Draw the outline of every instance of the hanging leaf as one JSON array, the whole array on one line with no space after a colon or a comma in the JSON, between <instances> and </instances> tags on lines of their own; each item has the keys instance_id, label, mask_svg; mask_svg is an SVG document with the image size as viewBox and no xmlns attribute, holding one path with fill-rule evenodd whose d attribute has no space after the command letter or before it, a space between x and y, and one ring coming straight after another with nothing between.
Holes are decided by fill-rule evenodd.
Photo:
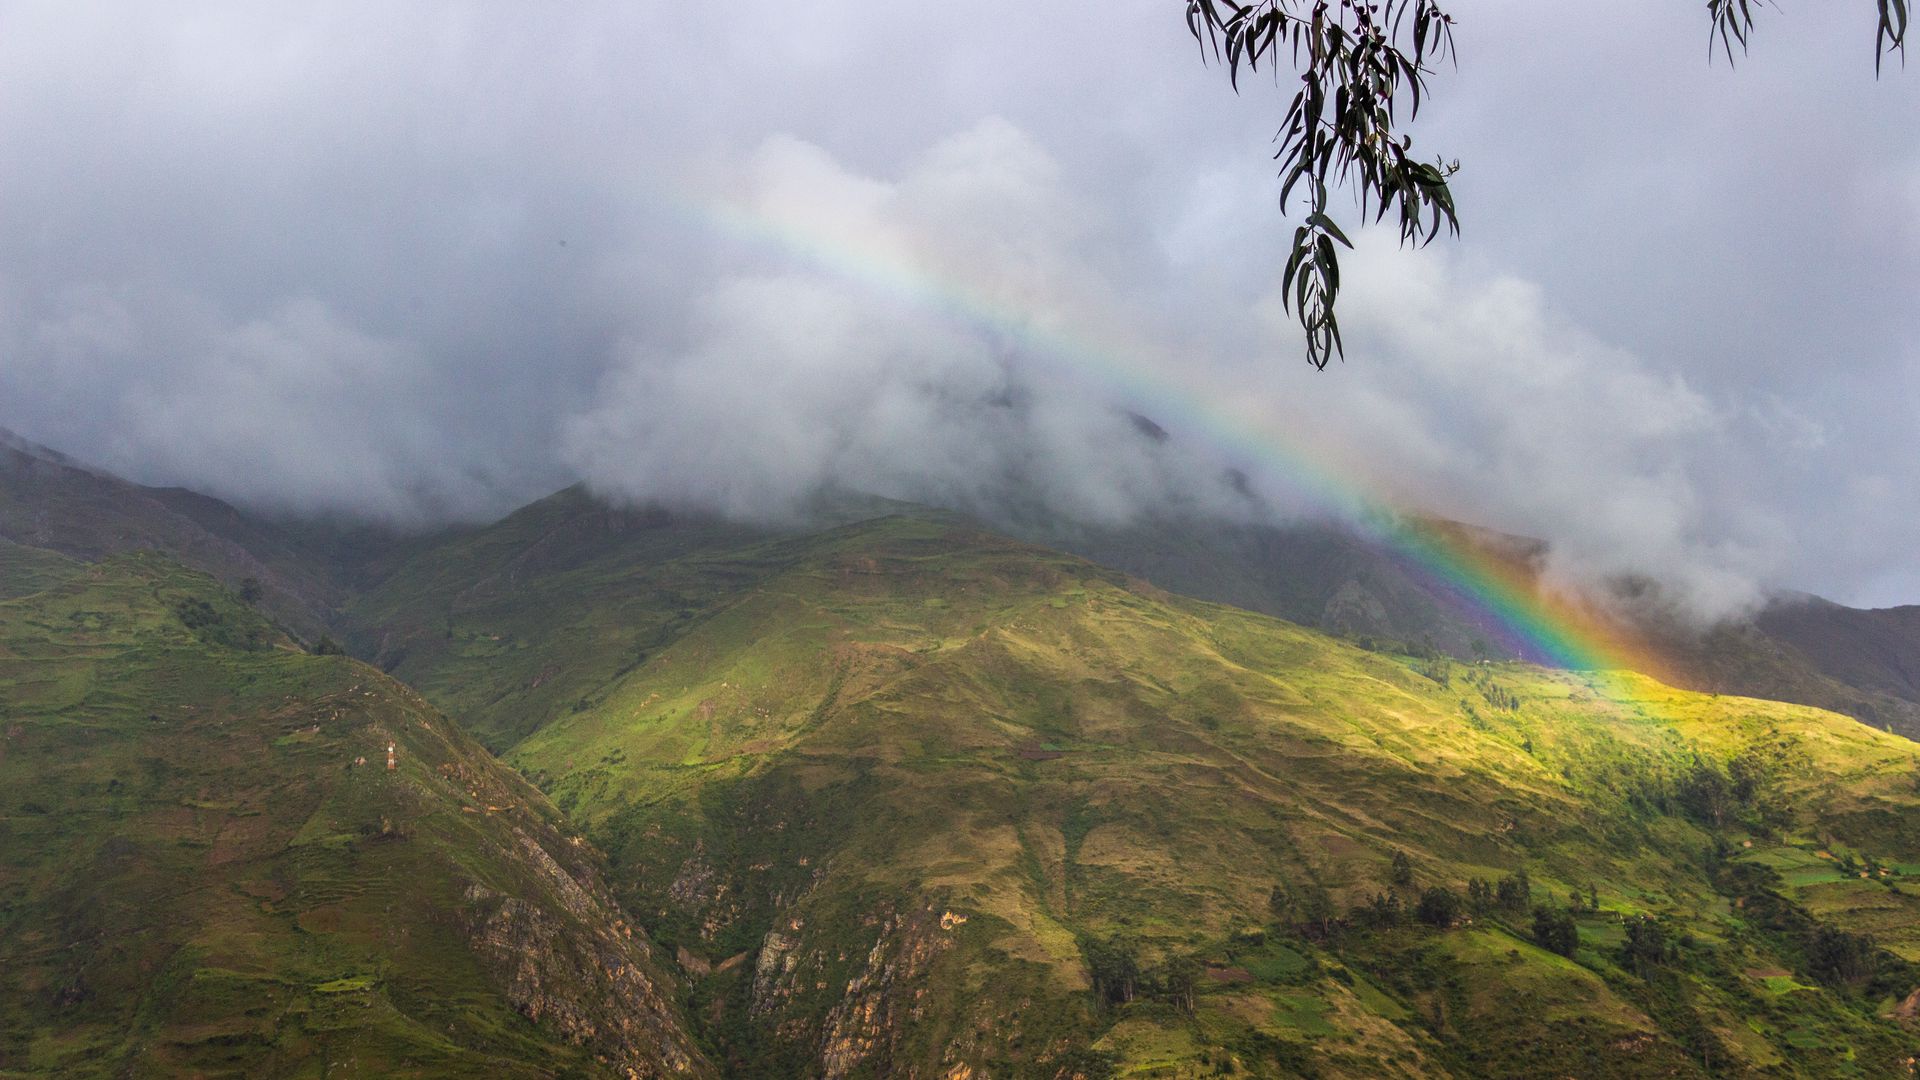
<instances>
[{"instance_id":1,"label":"hanging leaf","mask_svg":"<svg viewBox=\"0 0 1920 1080\"><path fill-rule=\"evenodd\" d=\"M1327 212L1330 184L1353 190L1362 222L1395 216L1402 243L1422 247L1445 230L1456 235L1461 230L1449 181L1459 170L1458 162L1412 160L1410 139L1399 126L1415 122L1426 99L1430 62L1454 59L1453 20L1436 0L1266 0L1245 5L1229 0L1186 0L1187 25L1204 53L1224 60L1234 89L1242 66L1256 72L1262 62L1279 69L1283 44L1300 79L1275 138L1282 213L1298 190L1308 196L1308 217L1295 233L1282 284L1283 300L1303 324L1309 362L1322 369L1343 347L1333 312L1338 286L1337 246L1353 246ZM1717 48L1730 63L1749 46L1754 24L1754 0L1708 0L1710 57ZM1876 72L1888 53L1903 54L1911 0L1877 0Z\"/></svg>"}]
</instances>

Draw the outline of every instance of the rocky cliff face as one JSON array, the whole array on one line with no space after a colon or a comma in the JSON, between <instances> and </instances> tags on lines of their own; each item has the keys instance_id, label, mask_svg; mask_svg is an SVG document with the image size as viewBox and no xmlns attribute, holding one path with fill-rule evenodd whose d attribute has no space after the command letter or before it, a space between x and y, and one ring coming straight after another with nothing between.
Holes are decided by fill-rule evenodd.
<instances>
[{"instance_id":1,"label":"rocky cliff face","mask_svg":"<svg viewBox=\"0 0 1920 1080\"><path fill-rule=\"evenodd\" d=\"M931 906L902 914L890 914L882 918L877 937L858 974L848 980L844 996L827 1017L820 1055L824 1076L832 1080L845 1076L864 1063L884 1068L902 1055L903 1035L925 1019L926 988L921 983L935 960L955 944L951 932L965 921ZM913 1076L920 1072L908 1061L902 1075Z\"/></svg>"},{"instance_id":2,"label":"rocky cliff face","mask_svg":"<svg viewBox=\"0 0 1920 1080\"><path fill-rule=\"evenodd\" d=\"M566 878L571 887L555 884L580 899L565 915L475 883L466 890L464 914L471 943L486 969L522 1014L593 1052L595 1059L629 1080L651 1080L658 1077L712 1075L680 1026L673 1002L656 977L647 974L652 951L615 916L604 896L590 896Z\"/></svg>"},{"instance_id":3,"label":"rocky cliff face","mask_svg":"<svg viewBox=\"0 0 1920 1080\"><path fill-rule=\"evenodd\" d=\"M955 949L967 918L933 902L900 910L884 902L858 918L852 934L810 925L804 916L790 916L763 938L753 973L750 996L752 1017L805 1054L815 1072L828 1080L861 1074L914 1078L965 1075L968 1039L933 1047L925 1036L928 1026L945 1018L932 1016L929 977L936 964Z\"/></svg>"}]
</instances>

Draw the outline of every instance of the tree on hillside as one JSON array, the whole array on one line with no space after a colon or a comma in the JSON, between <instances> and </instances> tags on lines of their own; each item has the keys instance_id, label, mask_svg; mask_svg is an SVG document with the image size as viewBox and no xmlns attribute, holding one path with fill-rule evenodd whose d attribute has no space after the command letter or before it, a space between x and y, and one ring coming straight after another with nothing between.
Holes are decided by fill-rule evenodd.
<instances>
[{"instance_id":1,"label":"tree on hillside","mask_svg":"<svg viewBox=\"0 0 1920 1080\"><path fill-rule=\"evenodd\" d=\"M1161 981L1167 999L1189 1014L1195 1011L1195 996L1202 974L1202 964L1191 956L1178 956L1167 961L1163 968Z\"/></svg>"},{"instance_id":2,"label":"tree on hillside","mask_svg":"<svg viewBox=\"0 0 1920 1080\"><path fill-rule=\"evenodd\" d=\"M1284 925L1289 923L1292 915L1293 901L1291 893L1285 883L1279 883L1274 886L1270 892L1267 900L1269 912L1276 923Z\"/></svg>"},{"instance_id":3,"label":"tree on hillside","mask_svg":"<svg viewBox=\"0 0 1920 1080\"><path fill-rule=\"evenodd\" d=\"M1331 896L1325 888L1314 882L1296 890L1294 913L1296 931L1307 937L1317 940L1323 940L1334 936L1338 913Z\"/></svg>"},{"instance_id":4,"label":"tree on hillside","mask_svg":"<svg viewBox=\"0 0 1920 1080\"><path fill-rule=\"evenodd\" d=\"M1392 855L1389 880L1392 885L1398 888L1411 887L1415 881L1410 860L1404 851L1396 850Z\"/></svg>"},{"instance_id":5,"label":"tree on hillside","mask_svg":"<svg viewBox=\"0 0 1920 1080\"><path fill-rule=\"evenodd\" d=\"M1444 929L1453 925L1461 915L1462 903L1458 894L1443 886L1433 886L1423 891L1416 909L1416 916L1430 925Z\"/></svg>"},{"instance_id":6,"label":"tree on hillside","mask_svg":"<svg viewBox=\"0 0 1920 1080\"><path fill-rule=\"evenodd\" d=\"M1481 916L1488 914L1493 908L1495 901L1495 889L1487 880L1476 877L1469 880L1467 892L1467 906L1474 915Z\"/></svg>"},{"instance_id":7,"label":"tree on hillside","mask_svg":"<svg viewBox=\"0 0 1920 1080\"><path fill-rule=\"evenodd\" d=\"M1322 370L1343 348L1334 308L1340 283L1337 247L1352 245L1329 212L1331 186L1351 186L1366 217L1377 223L1392 214L1403 243L1425 245L1444 229L1457 235L1460 228L1448 180L1460 166L1439 156L1423 161L1405 128L1417 118L1435 62L1453 58L1452 18L1436 0L1257 0L1186 0L1186 25L1209 58L1224 62L1236 91L1241 71L1292 64L1300 79L1276 137L1283 213L1297 190L1308 213L1295 230L1282 281L1283 301L1305 331L1309 362ZM1711 37L1732 64L1736 46L1744 52L1753 29L1755 0L1708 0ZM1877 0L1876 71L1889 53L1904 55L1909 0Z\"/></svg>"},{"instance_id":8,"label":"tree on hillside","mask_svg":"<svg viewBox=\"0 0 1920 1080\"><path fill-rule=\"evenodd\" d=\"M1331 896L1323 886L1309 880L1293 886L1283 882L1275 885L1268 896L1268 910L1278 926L1306 937L1325 938L1331 934L1334 922L1338 914Z\"/></svg>"},{"instance_id":9,"label":"tree on hillside","mask_svg":"<svg viewBox=\"0 0 1920 1080\"><path fill-rule=\"evenodd\" d=\"M1137 991L1140 973L1137 947L1131 939L1116 933L1108 937L1083 940L1081 946L1096 999L1104 1004L1123 1004L1132 1001Z\"/></svg>"},{"instance_id":10,"label":"tree on hillside","mask_svg":"<svg viewBox=\"0 0 1920 1080\"><path fill-rule=\"evenodd\" d=\"M1375 892L1368 902L1354 906L1352 920L1360 926L1375 929L1386 929L1402 925L1405 920L1405 908L1396 892Z\"/></svg>"},{"instance_id":11,"label":"tree on hillside","mask_svg":"<svg viewBox=\"0 0 1920 1080\"><path fill-rule=\"evenodd\" d=\"M1651 917L1635 916L1624 921L1625 939L1619 948L1619 963L1644 978L1653 970L1673 961L1675 951L1663 927Z\"/></svg>"},{"instance_id":12,"label":"tree on hillside","mask_svg":"<svg viewBox=\"0 0 1920 1080\"><path fill-rule=\"evenodd\" d=\"M1846 932L1823 924L1808 935L1804 946L1810 972L1820 982L1836 986L1865 980L1873 975L1877 965L1878 950L1870 936Z\"/></svg>"},{"instance_id":13,"label":"tree on hillside","mask_svg":"<svg viewBox=\"0 0 1920 1080\"><path fill-rule=\"evenodd\" d=\"M1562 956L1571 957L1578 947L1578 934L1577 925L1571 913L1565 909L1543 904L1535 907L1533 914L1533 937L1540 947Z\"/></svg>"},{"instance_id":14,"label":"tree on hillside","mask_svg":"<svg viewBox=\"0 0 1920 1080\"><path fill-rule=\"evenodd\" d=\"M1531 894L1531 884L1526 869L1522 868L1501 879L1497 886L1497 903L1500 908L1513 912L1525 912L1530 902Z\"/></svg>"}]
</instances>

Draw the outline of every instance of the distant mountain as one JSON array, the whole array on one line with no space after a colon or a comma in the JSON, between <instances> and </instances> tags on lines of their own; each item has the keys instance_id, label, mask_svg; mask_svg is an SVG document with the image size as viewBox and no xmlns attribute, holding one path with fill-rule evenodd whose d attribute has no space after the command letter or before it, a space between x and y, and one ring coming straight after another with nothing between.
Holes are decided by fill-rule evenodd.
<instances>
[{"instance_id":1,"label":"distant mountain","mask_svg":"<svg viewBox=\"0 0 1920 1080\"><path fill-rule=\"evenodd\" d=\"M1098 529L1058 525L1031 531L1029 537L1146 578L1170 590L1295 621L1352 640L1389 643L1402 650L1434 650L1467 662L1488 656L1545 661L1527 641L1515 638L1484 609L1397 552L1338 524L1308 522L1278 525L1150 519L1132 526ZM1668 663L1663 675L1684 688L1802 703L1841 712L1878 727L1920 738L1920 606L1867 612L1811 597L1786 597L1772 602L1754 617L1703 628L1639 608L1622 630L1645 642ZM1475 545L1522 570L1540 564L1544 543L1449 522L1431 522L1453 542Z\"/></svg>"},{"instance_id":2,"label":"distant mountain","mask_svg":"<svg viewBox=\"0 0 1920 1080\"><path fill-rule=\"evenodd\" d=\"M1403 556L1339 523L1311 521L1271 524L1184 519L1149 518L1123 527L1091 527L1060 523L1023 531L1023 537L1134 574L1178 593L1279 617L1351 639L1365 638L1410 649L1431 649L1466 661L1486 657L1543 661L1530 643L1516 638L1484 609ZM1519 547L1514 556L1524 560L1539 544L1477 530L1487 543L1506 541Z\"/></svg>"},{"instance_id":3,"label":"distant mountain","mask_svg":"<svg viewBox=\"0 0 1920 1080\"><path fill-rule=\"evenodd\" d=\"M1868 610L1845 607L1814 596L1781 598L1760 614L1756 625L1771 638L1793 648L1824 673L1851 686L1912 702L1920 702L1920 605Z\"/></svg>"},{"instance_id":4,"label":"distant mountain","mask_svg":"<svg viewBox=\"0 0 1920 1080\"><path fill-rule=\"evenodd\" d=\"M212 580L153 553L111 556L88 567L0 546L0 576L19 586L21 567L35 563L39 587L0 604L0 1014L0 1072L10 1076L400 1076L712 1076L677 1012L678 985L644 937L629 925L603 884L598 856L541 796L412 692L353 659L304 654Z\"/></svg>"},{"instance_id":5,"label":"distant mountain","mask_svg":"<svg viewBox=\"0 0 1920 1080\"><path fill-rule=\"evenodd\" d=\"M90 560L126 551L159 550L236 588L250 580L258 584L264 606L291 629L310 640L324 631L329 612L341 597L326 560L275 527L218 500L179 488L153 488L134 484L0 429L0 539Z\"/></svg>"},{"instance_id":6,"label":"distant mountain","mask_svg":"<svg viewBox=\"0 0 1920 1080\"><path fill-rule=\"evenodd\" d=\"M431 642L434 620L444 643L446 615L510 586L528 561L652 558L650 545L662 540L699 545L717 537L775 536L776 530L745 528L694 516L608 507L578 487L531 505L496 526L461 526L414 536L317 522L271 522L194 492L132 484L0 429L0 539L86 558L127 550L160 549L236 588L249 579L259 584L263 608L309 642L328 632L357 633L355 650L406 676L407 650L446 648ZM1015 529L1019 536L1143 578L1172 591L1287 619L1356 641L1471 660L1492 657L1544 662L1548 659L1477 604L1397 552L1336 522L1264 524L1153 517L1127 526L1097 527L1058 522L1037 511ZM1843 712L1876 726L1920 738L1920 607L1867 612L1808 597L1786 597L1749 620L1706 629L1655 618L1633 628L1672 662L1666 676L1688 688L1790 701ZM427 567L460 551L470 538L519 540L529 530L541 540L490 584L439 571L437 588ZM1452 540L1480 545L1516 567L1538 562L1546 547L1541 541L1435 520ZM815 527L914 509L906 504L842 494L819 501ZM473 717L482 738L496 743L494 728L519 730L517 699L511 694ZM527 692L564 688L534 673ZM371 610L411 590L400 611ZM699 526L693 533L655 531L666 522ZM602 547L600 538L618 533L625 541Z\"/></svg>"}]
</instances>

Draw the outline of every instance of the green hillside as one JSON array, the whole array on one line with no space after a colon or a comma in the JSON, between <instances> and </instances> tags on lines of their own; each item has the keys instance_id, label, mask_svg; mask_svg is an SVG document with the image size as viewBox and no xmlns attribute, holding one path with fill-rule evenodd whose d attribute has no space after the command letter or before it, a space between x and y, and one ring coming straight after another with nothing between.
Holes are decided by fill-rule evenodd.
<instances>
[{"instance_id":1,"label":"green hillside","mask_svg":"<svg viewBox=\"0 0 1920 1080\"><path fill-rule=\"evenodd\" d=\"M738 1075L1082 1076L1481 1076L1900 1075L1919 1044L1904 1025L1920 947L1920 804L1913 744L1813 708L1676 691L1641 678L1429 662L1363 651L1274 619L1174 597L1077 559L990 535L937 515L868 522L805 538L724 537L661 523L647 557L527 559L537 528L475 539L396 578L413 590L363 597L358 614L405 608L410 594L463 597L437 635L362 629L408 645L397 667L457 717L471 716L608 853L620 898L696 978L696 1018ZM506 581L513 585L460 594L453 580Z\"/></svg>"},{"instance_id":2,"label":"green hillside","mask_svg":"<svg viewBox=\"0 0 1920 1080\"><path fill-rule=\"evenodd\" d=\"M710 1070L680 1024L676 983L607 895L595 854L534 791L410 691L346 656L308 656L210 579L154 554L119 555L89 566L0 544L0 659L0 1061L5 1076L402 1076L707 1075Z\"/></svg>"},{"instance_id":3,"label":"green hillside","mask_svg":"<svg viewBox=\"0 0 1920 1080\"><path fill-rule=\"evenodd\" d=\"M1348 638L1417 643L1457 658L1514 658L1493 620L1379 542L1337 523L1303 521L1274 525L1178 518L1152 518L1120 526L1097 527L1064 523L1033 530L1023 538L1143 577L1180 594L1263 613Z\"/></svg>"},{"instance_id":4,"label":"green hillside","mask_svg":"<svg viewBox=\"0 0 1920 1080\"><path fill-rule=\"evenodd\" d=\"M42 591L62 581L78 568L74 561L53 551L19 544L0 538L0 601Z\"/></svg>"},{"instance_id":5,"label":"green hillside","mask_svg":"<svg viewBox=\"0 0 1920 1080\"><path fill-rule=\"evenodd\" d=\"M772 534L727 523L610 508L576 487L542 500L485 529L458 531L425 543L347 607L350 649L421 691L495 751L510 745L546 717L567 712L701 618L706 609L799 557L805 541L761 545Z\"/></svg>"}]
</instances>

